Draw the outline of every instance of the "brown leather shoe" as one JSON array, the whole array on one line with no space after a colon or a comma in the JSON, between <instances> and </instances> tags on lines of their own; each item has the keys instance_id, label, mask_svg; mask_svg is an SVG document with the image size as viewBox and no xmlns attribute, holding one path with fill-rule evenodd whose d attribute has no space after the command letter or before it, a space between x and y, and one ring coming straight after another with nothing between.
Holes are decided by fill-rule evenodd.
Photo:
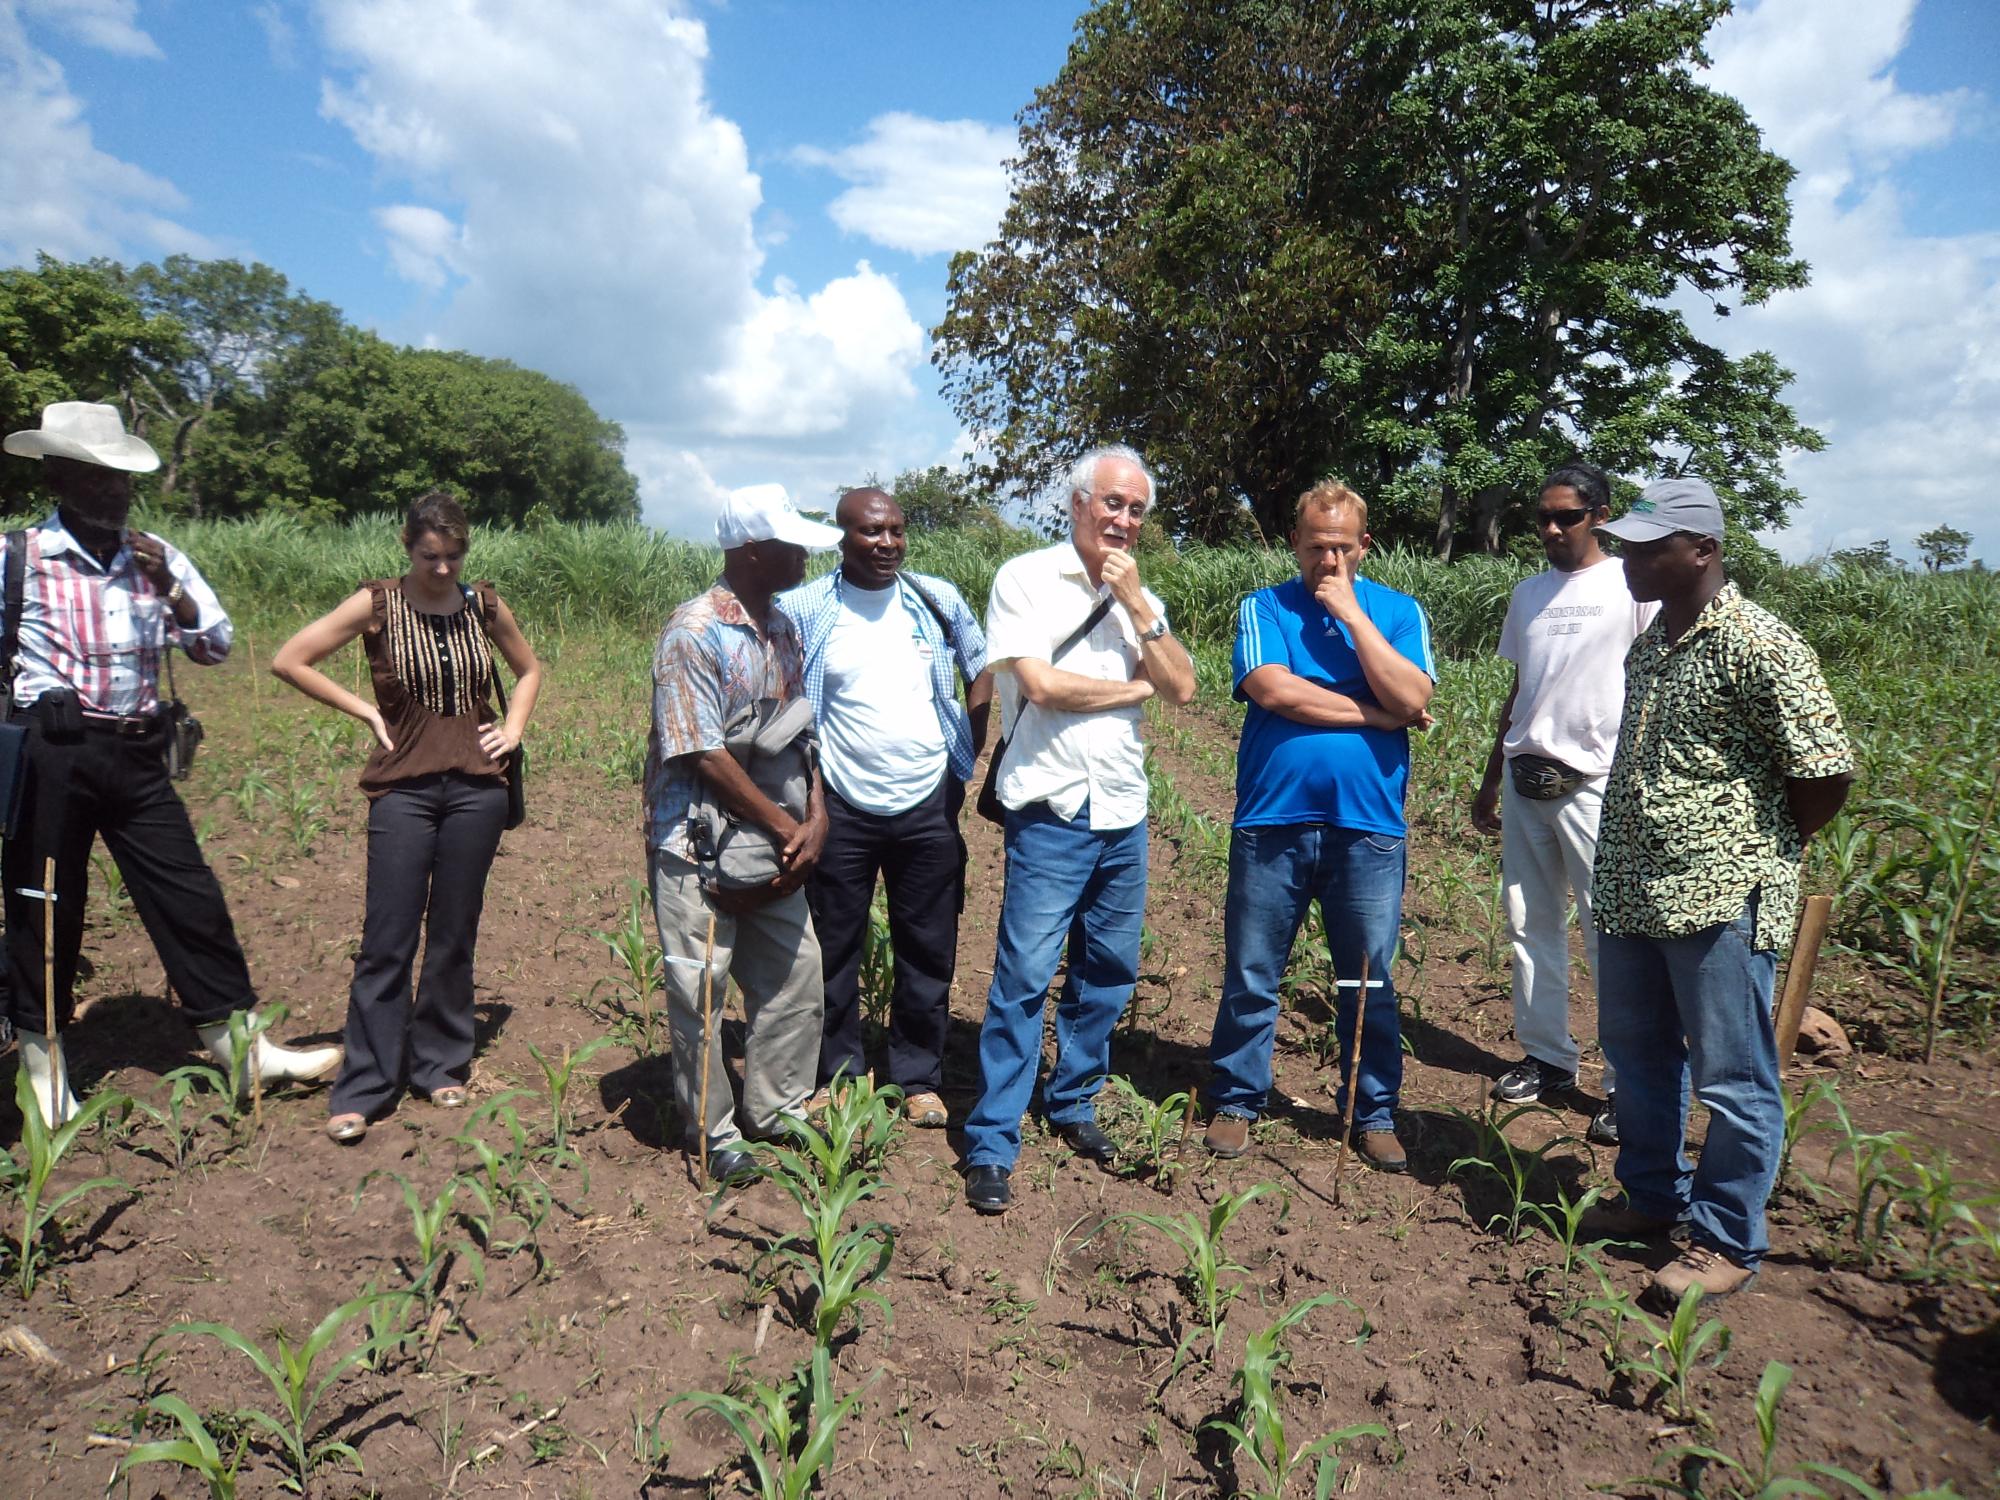
<instances>
[{"instance_id":1,"label":"brown leather shoe","mask_svg":"<svg viewBox=\"0 0 2000 1500\"><path fill-rule=\"evenodd\" d=\"M1376 1170L1393 1174L1402 1174L1408 1171L1408 1157L1395 1132L1391 1130L1356 1130L1353 1137L1353 1144L1358 1154Z\"/></svg>"},{"instance_id":2,"label":"brown leather shoe","mask_svg":"<svg viewBox=\"0 0 2000 1500\"><path fill-rule=\"evenodd\" d=\"M1625 1199L1610 1202L1599 1201L1584 1211L1579 1221L1578 1236L1581 1240L1607 1239L1644 1242L1667 1238L1678 1225L1675 1219L1641 1212L1632 1208Z\"/></svg>"},{"instance_id":3,"label":"brown leather shoe","mask_svg":"<svg viewBox=\"0 0 2000 1500\"><path fill-rule=\"evenodd\" d=\"M1247 1151L1252 1120L1246 1116L1230 1113L1217 1113L1211 1117L1202 1143L1212 1155L1230 1160L1241 1156Z\"/></svg>"},{"instance_id":4,"label":"brown leather shoe","mask_svg":"<svg viewBox=\"0 0 2000 1500\"><path fill-rule=\"evenodd\" d=\"M904 1112L907 1122L914 1127L927 1129L942 1128L949 1124L949 1113L941 1097L933 1091L922 1091L906 1096Z\"/></svg>"},{"instance_id":5,"label":"brown leather shoe","mask_svg":"<svg viewBox=\"0 0 2000 1500\"><path fill-rule=\"evenodd\" d=\"M1660 1301L1675 1305L1690 1287L1698 1287L1708 1300L1725 1297L1745 1287L1757 1274L1755 1269L1741 1266L1719 1252L1703 1245L1692 1245L1655 1274L1650 1289Z\"/></svg>"}]
</instances>

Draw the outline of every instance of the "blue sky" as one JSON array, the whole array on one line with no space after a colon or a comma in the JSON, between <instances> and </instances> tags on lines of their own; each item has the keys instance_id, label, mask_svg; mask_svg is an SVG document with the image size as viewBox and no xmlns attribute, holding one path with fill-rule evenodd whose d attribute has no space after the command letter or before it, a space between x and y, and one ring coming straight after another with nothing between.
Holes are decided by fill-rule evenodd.
<instances>
[{"instance_id":1,"label":"blue sky","mask_svg":"<svg viewBox=\"0 0 2000 1500\"><path fill-rule=\"evenodd\" d=\"M649 519L701 534L723 489L775 477L810 504L844 481L954 459L972 442L938 398L926 356L951 250L983 242L999 217L1013 116L1064 60L1078 4L729 0L0 0L0 263L103 254L134 261L179 251L260 259L385 336L514 358L573 382L626 428ZM2000 446L2000 174L1994 173L2000 7L1985 0L1764 0L1725 19L1711 39L1715 83L1742 98L1774 146L1799 165L1794 246L1814 264L1814 286L1709 327L1732 352L1771 347L1797 373L1793 401L1830 441L1790 469L1809 502L1776 542L1793 557L1886 535L1899 546L1940 520L1974 532L1987 559L2000 563L2000 509L1988 498Z\"/></svg>"}]
</instances>

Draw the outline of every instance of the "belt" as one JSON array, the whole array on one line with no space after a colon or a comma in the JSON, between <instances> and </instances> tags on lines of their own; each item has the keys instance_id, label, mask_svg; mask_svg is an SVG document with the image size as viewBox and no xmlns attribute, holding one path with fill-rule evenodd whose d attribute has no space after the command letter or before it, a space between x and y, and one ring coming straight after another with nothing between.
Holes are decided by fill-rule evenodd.
<instances>
[{"instance_id":1,"label":"belt","mask_svg":"<svg viewBox=\"0 0 2000 1500\"><path fill-rule=\"evenodd\" d=\"M163 714L120 716L84 711L81 716L85 731L125 738L143 738L158 733L166 721Z\"/></svg>"}]
</instances>

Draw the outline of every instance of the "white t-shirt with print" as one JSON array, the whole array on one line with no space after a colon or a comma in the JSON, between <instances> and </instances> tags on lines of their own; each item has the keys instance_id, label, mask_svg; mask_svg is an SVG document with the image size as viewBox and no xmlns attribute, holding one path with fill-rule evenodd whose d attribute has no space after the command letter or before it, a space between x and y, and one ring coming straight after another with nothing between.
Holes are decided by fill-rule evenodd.
<instances>
[{"instance_id":1,"label":"white t-shirt with print","mask_svg":"<svg viewBox=\"0 0 2000 1500\"><path fill-rule=\"evenodd\" d=\"M923 640L894 586L878 590L847 587L840 589L841 613L826 642L824 704L820 726L823 774L835 793L857 808L883 816L905 811L932 793L943 773L948 753L932 694L929 642Z\"/></svg>"},{"instance_id":2,"label":"white t-shirt with print","mask_svg":"<svg viewBox=\"0 0 2000 1500\"><path fill-rule=\"evenodd\" d=\"M1625 655L1658 611L1657 603L1637 604L1627 588L1622 559L1611 557L1573 573L1552 569L1524 580L1513 591L1497 653L1518 666L1518 687L1503 750L1506 757L1529 753L1556 759L1592 777L1608 773L1615 752L1622 717Z\"/></svg>"}]
</instances>

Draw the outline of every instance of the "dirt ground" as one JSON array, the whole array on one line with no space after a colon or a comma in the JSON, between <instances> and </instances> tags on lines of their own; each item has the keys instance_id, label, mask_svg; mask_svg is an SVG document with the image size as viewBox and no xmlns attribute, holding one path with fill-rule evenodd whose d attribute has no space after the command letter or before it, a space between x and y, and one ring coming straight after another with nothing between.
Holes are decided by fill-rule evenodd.
<instances>
[{"instance_id":1,"label":"dirt ground","mask_svg":"<svg viewBox=\"0 0 2000 1500\"><path fill-rule=\"evenodd\" d=\"M888 1321L871 1308L839 1351L840 1387L867 1386L824 1492L833 1495L1222 1495L1253 1478L1204 1422L1233 1414L1232 1378L1247 1336L1301 1297L1343 1296L1294 1331L1280 1388L1292 1443L1359 1422L1389 1429L1346 1447L1339 1492L1360 1496L1637 1494L1672 1446L1704 1437L1607 1372L1594 1334L1543 1274L1547 1237L1511 1244L1480 1226L1496 1206L1491 1186L1453 1173L1490 1080L1516 1059L1507 994L1463 917L1413 896L1410 920L1429 933L1421 972L1403 975L1409 1062L1401 1122L1415 1170L1401 1179L1347 1169L1341 1207L1332 1203L1336 1136L1318 995L1302 993L1281 1029L1276 1112L1241 1161L1215 1163L1190 1137L1168 1193L1148 1178L1097 1169L1031 1124L1010 1214L987 1220L963 1206L955 1132L901 1132L869 1212L895 1228ZM548 1265L489 1249L480 1287L461 1256L430 1354L343 1375L318 1409L327 1434L354 1444L364 1469L324 1468L312 1488L324 1496L619 1496L728 1491L744 1449L721 1421L665 1402L748 1374L780 1380L811 1348L796 1289L761 1284L758 1253L797 1216L768 1183L711 1203L676 1149L666 1058L615 1045L584 1062L575 1092L575 1164L547 1170L558 1205L542 1233ZM274 1403L245 1357L191 1338L147 1380L135 1365L152 1337L179 1319L218 1320L264 1343L280 1328L296 1338L368 1284L402 1285L416 1240L396 1186L368 1174L399 1172L428 1194L464 1163L457 1115L411 1100L352 1149L322 1137L323 1095L267 1098L261 1125L206 1124L178 1169L162 1128L138 1121L120 1143L88 1138L58 1180L113 1172L130 1190L98 1192L73 1214L62 1259L28 1302L0 1290L0 1327L26 1324L61 1362L52 1369L0 1352L0 1493L16 1498L100 1495L117 1467L141 1396L171 1388L205 1414ZM1752 1288L1716 1308L1734 1343L1693 1385L1725 1451L1753 1457L1752 1398L1769 1359L1796 1371L1779 1426L1779 1460L1836 1463L1895 1494L1949 1481L1965 1496L1994 1493L2000 1469L2000 1307L1983 1291L1925 1289L1835 1263L1826 1211L1792 1190L1774 1204L1774 1253ZM493 873L482 935L476 1101L541 1078L529 1044L553 1055L602 1035L611 952L592 935L622 925L641 871L636 790L585 764L554 764L534 777L530 823L507 837ZM193 800L264 994L290 1006L287 1039L336 1038L361 911L364 837L352 790L308 856L254 805L245 817L211 783ZM1221 962L1221 873L1156 830L1144 982L1114 1048L1114 1067L1151 1098L1200 1087ZM162 1074L199 1058L136 920L99 895L87 949L95 965L69 1045L80 1092L114 1088L159 1101ZM1839 1088L1859 1125L1904 1129L1955 1154L1962 1180L2000 1182L2000 1078L1990 1058L1957 1056L1928 1067L1867 1054L1846 1065ZM1121 1213L1203 1213L1220 1195L1264 1181L1284 1189L1248 1204L1226 1238L1244 1273L1218 1360L1169 1368L1190 1313L1160 1234L1106 1221ZM996 833L967 814L971 864L945 1094L955 1112L969 1105L1002 876ZM1194 808L1227 822L1227 727L1197 713L1158 760ZM1548 1175L1572 1189L1609 1178L1610 1159L1579 1144L1592 1099L1514 1125L1518 1142L1552 1141ZM244 1463L243 1494L280 1494L283 1464L261 1438ZM159 1465L134 1472L132 1495L199 1496L200 1481ZM1866 975L1836 959L1820 985L1832 1008L1865 1000ZM1611 1251L1613 1281L1635 1291L1657 1259ZM1452 835L1417 829L1414 860L1450 859ZM0 1103L0 1140L15 1141L20 1121ZM522 1100L520 1119L540 1128L548 1109ZM1807 1142L1799 1160L1821 1172L1826 1153ZM229 754L225 721L205 754Z\"/></svg>"}]
</instances>

